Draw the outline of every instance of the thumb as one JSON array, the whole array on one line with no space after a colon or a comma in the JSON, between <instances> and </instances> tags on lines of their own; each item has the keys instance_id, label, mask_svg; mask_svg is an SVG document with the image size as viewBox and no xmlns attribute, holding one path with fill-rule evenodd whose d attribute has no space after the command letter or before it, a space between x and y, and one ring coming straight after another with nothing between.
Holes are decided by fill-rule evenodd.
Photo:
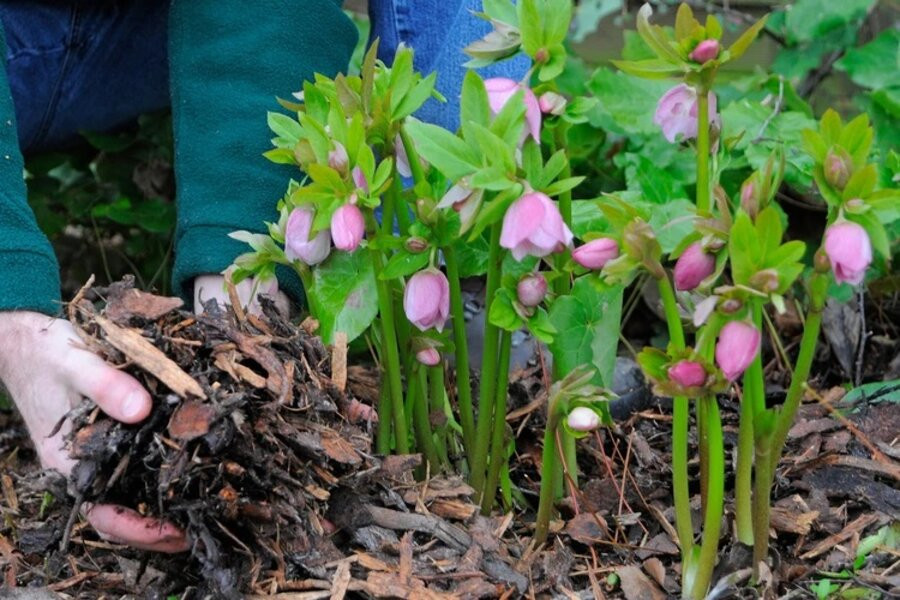
<instances>
[{"instance_id":1,"label":"thumb","mask_svg":"<svg viewBox=\"0 0 900 600\"><path fill-rule=\"evenodd\" d=\"M121 422L131 424L144 420L151 412L152 402L149 394L138 381L129 375L114 368L92 353L84 350L79 350L72 354L74 359L70 363L70 375L74 387L78 392L94 401L107 415Z\"/></svg>"}]
</instances>

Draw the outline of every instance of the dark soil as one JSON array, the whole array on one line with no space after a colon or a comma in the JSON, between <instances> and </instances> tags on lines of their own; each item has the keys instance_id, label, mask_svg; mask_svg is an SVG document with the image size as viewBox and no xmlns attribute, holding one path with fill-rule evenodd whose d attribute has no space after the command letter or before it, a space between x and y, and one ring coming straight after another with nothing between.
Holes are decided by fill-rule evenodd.
<instances>
[{"instance_id":1,"label":"dark soil","mask_svg":"<svg viewBox=\"0 0 900 600\"><path fill-rule=\"evenodd\" d=\"M509 421L518 448L511 465L514 508L487 518L478 515L471 488L458 478L439 475L417 482L418 456L380 458L372 455L371 427L347 422L354 402L377 402L377 381L367 368L347 367L302 326L294 327L268 306L265 319L213 310L201 317L180 310L180 302L139 293L127 283L87 290L69 306L86 344L142 381L156 398L154 414L138 427L113 423L88 402L72 412L71 448L80 463L69 480L37 469L23 429L12 414L1 414L0 450L3 457L0 538L0 570L6 587L42 585L71 598L227 598L281 593L283 600L355 597L447 598L542 597L655 599L677 596L680 563L675 543L669 484L671 410L666 401L633 389L626 396L643 400L615 407L619 425L582 441L580 491L562 502L552 543L538 553L529 548L534 505L537 499L546 375L540 366L517 372L510 387ZM886 599L900 590L897 550L884 544L853 570L859 540L900 521L899 390L888 390L875 400L842 405L843 390L819 387L821 395L802 407L773 491L772 569L757 590L746 589L750 552L732 541L730 514L723 535L713 597L806 596L823 571L845 572L835 585ZM79 501L115 502L185 526L195 544L187 555L152 555L99 539L77 512ZM724 396L721 400L729 458L737 441L737 398Z\"/></svg>"}]
</instances>

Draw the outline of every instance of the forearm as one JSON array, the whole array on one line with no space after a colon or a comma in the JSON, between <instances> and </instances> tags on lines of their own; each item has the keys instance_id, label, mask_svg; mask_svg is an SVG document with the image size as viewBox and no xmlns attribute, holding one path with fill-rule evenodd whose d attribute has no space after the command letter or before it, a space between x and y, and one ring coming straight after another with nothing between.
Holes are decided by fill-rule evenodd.
<instances>
[{"instance_id":1,"label":"forearm","mask_svg":"<svg viewBox=\"0 0 900 600\"><path fill-rule=\"evenodd\" d=\"M356 30L334 0L263 0L251 3L235 0L177 0L172 4L170 20L170 72L176 157L175 161L179 217L176 237L175 290L190 298L192 279L201 274L222 272L238 254L248 251L246 246L227 237L228 233L240 229L264 232L264 221L276 220L275 203L284 194L289 178L302 175L266 160L261 154L270 147L271 134L266 125L266 112L280 110L275 97L289 97L317 72L332 75L346 68L356 40ZM281 288L298 296L299 282L281 279Z\"/></svg>"}]
</instances>

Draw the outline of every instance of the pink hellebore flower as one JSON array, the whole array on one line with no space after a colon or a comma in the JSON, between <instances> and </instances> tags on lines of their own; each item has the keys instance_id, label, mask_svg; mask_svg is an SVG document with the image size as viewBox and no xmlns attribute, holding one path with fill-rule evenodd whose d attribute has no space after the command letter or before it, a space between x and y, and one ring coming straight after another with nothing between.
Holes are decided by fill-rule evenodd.
<instances>
[{"instance_id":1,"label":"pink hellebore flower","mask_svg":"<svg viewBox=\"0 0 900 600\"><path fill-rule=\"evenodd\" d=\"M330 238L328 230L322 230L310 240L310 232L314 217L314 210L309 207L300 207L294 209L289 215L285 230L285 254L289 261L298 260L310 266L318 264L325 260L330 252Z\"/></svg>"},{"instance_id":2,"label":"pink hellebore flower","mask_svg":"<svg viewBox=\"0 0 900 600\"><path fill-rule=\"evenodd\" d=\"M573 260L580 265L586 268L594 270L599 270L603 268L607 262L616 258L619 256L619 249L618 242L611 238L599 238L586 243L572 251L572 256Z\"/></svg>"},{"instance_id":3,"label":"pink hellebore flower","mask_svg":"<svg viewBox=\"0 0 900 600\"><path fill-rule=\"evenodd\" d=\"M346 170L348 165L349 159L348 154L345 147L338 142L335 142L335 148L328 153L328 163L330 167L343 174L346 174Z\"/></svg>"},{"instance_id":4,"label":"pink hellebore flower","mask_svg":"<svg viewBox=\"0 0 900 600\"><path fill-rule=\"evenodd\" d=\"M718 57L720 48L718 40L713 39L709 39L699 42L689 56L690 59L701 64L705 63Z\"/></svg>"},{"instance_id":5,"label":"pink hellebore flower","mask_svg":"<svg viewBox=\"0 0 900 600\"><path fill-rule=\"evenodd\" d=\"M520 261L527 255L542 257L561 250L572 243L573 235L564 222L555 203L545 194L538 192L531 192L525 194L515 201L507 210L503 220L500 243L502 247L510 250L515 260Z\"/></svg>"},{"instance_id":6,"label":"pink hellebore flower","mask_svg":"<svg viewBox=\"0 0 900 600\"><path fill-rule=\"evenodd\" d=\"M559 94L551 91L549 91L542 94L539 99L539 105L541 112L545 114L560 115L564 112L567 102L566 98Z\"/></svg>"},{"instance_id":7,"label":"pink hellebore flower","mask_svg":"<svg viewBox=\"0 0 900 600\"><path fill-rule=\"evenodd\" d=\"M698 130L698 107L696 90L683 83L669 90L658 102L653 122L661 127L664 135L668 141L674 143L680 133L682 140L696 138ZM709 119L710 123L718 121L716 97L713 93L709 91Z\"/></svg>"},{"instance_id":8,"label":"pink hellebore flower","mask_svg":"<svg viewBox=\"0 0 900 600\"><path fill-rule=\"evenodd\" d=\"M541 108L538 100L531 89L511 79L505 78L489 78L484 81L490 107L494 115L498 114L510 98L520 89L524 90L524 99L526 110L525 117L529 133L536 142L540 143Z\"/></svg>"},{"instance_id":9,"label":"pink hellebore flower","mask_svg":"<svg viewBox=\"0 0 900 600\"><path fill-rule=\"evenodd\" d=\"M596 412L589 408L584 406L579 406L572 409L567 416L567 424L572 430L582 432L589 432L597 429L600 425L600 419Z\"/></svg>"},{"instance_id":10,"label":"pink hellebore flower","mask_svg":"<svg viewBox=\"0 0 900 600\"><path fill-rule=\"evenodd\" d=\"M845 221L830 226L825 232L824 249L831 263L836 282L856 285L863 281L867 269L872 260L872 249L869 237L865 229L857 223Z\"/></svg>"},{"instance_id":11,"label":"pink hellebore flower","mask_svg":"<svg viewBox=\"0 0 900 600\"><path fill-rule=\"evenodd\" d=\"M341 206L333 213L331 221L331 234L335 247L341 250L351 252L355 251L364 237L365 229L364 218L359 208L354 204L347 203Z\"/></svg>"},{"instance_id":12,"label":"pink hellebore flower","mask_svg":"<svg viewBox=\"0 0 900 600\"><path fill-rule=\"evenodd\" d=\"M428 366L435 366L439 364L441 360L441 354L434 348L425 348L416 353L417 360L422 364Z\"/></svg>"},{"instance_id":13,"label":"pink hellebore flower","mask_svg":"<svg viewBox=\"0 0 900 600\"><path fill-rule=\"evenodd\" d=\"M670 380L683 387L696 387L701 386L706 382L707 374L703 366L696 362L688 360L682 360L669 368L668 375Z\"/></svg>"},{"instance_id":14,"label":"pink hellebore flower","mask_svg":"<svg viewBox=\"0 0 900 600\"><path fill-rule=\"evenodd\" d=\"M714 255L704 252L701 242L695 242L686 248L676 262L674 269L674 275L675 289L683 291L689 291L694 289L715 271L716 260Z\"/></svg>"},{"instance_id":15,"label":"pink hellebore flower","mask_svg":"<svg viewBox=\"0 0 900 600\"><path fill-rule=\"evenodd\" d=\"M449 302L450 298L449 283L443 273L433 268L417 272L406 283L404 294L404 310L408 319L420 330L424 331L433 327L441 332L449 314Z\"/></svg>"},{"instance_id":16,"label":"pink hellebore flower","mask_svg":"<svg viewBox=\"0 0 900 600\"><path fill-rule=\"evenodd\" d=\"M721 329L715 351L716 361L728 380L732 381L742 374L754 359L760 350L761 336L759 330L751 324L741 321L731 321Z\"/></svg>"},{"instance_id":17,"label":"pink hellebore flower","mask_svg":"<svg viewBox=\"0 0 900 600\"><path fill-rule=\"evenodd\" d=\"M546 296L548 285L546 279L539 273L535 272L524 276L518 282L516 287L518 300L523 306L531 308L539 306Z\"/></svg>"}]
</instances>

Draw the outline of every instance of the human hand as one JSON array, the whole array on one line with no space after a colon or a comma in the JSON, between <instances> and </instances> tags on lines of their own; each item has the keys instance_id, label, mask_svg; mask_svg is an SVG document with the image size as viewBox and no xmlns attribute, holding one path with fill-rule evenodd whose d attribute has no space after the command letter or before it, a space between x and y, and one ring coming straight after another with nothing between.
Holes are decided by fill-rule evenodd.
<instances>
[{"instance_id":1,"label":"human hand","mask_svg":"<svg viewBox=\"0 0 900 600\"><path fill-rule=\"evenodd\" d=\"M152 408L151 398L137 380L105 363L102 359L86 349L71 324L67 321L28 311L0 312L0 378L23 417L43 467L68 475L75 463L65 448L64 437L71 427L68 420L54 436L50 434L59 421L84 397L91 399L109 416L124 423L138 423L148 416ZM170 523L142 517L130 509L109 505L87 506L85 512L89 521L104 538L143 549L171 553L186 551L190 546L186 534Z\"/></svg>"},{"instance_id":2,"label":"human hand","mask_svg":"<svg viewBox=\"0 0 900 600\"><path fill-rule=\"evenodd\" d=\"M278 281L275 277L258 283L255 278L248 278L235 285L235 290L242 307L254 314L261 314L261 307L258 300L259 295L265 295L273 299L280 313L288 316L290 302L287 296L278 289ZM214 298L220 306L230 305L231 301L225 287L225 276L221 274L198 275L194 280L194 307L195 313L199 314L203 312L205 303Z\"/></svg>"}]
</instances>

